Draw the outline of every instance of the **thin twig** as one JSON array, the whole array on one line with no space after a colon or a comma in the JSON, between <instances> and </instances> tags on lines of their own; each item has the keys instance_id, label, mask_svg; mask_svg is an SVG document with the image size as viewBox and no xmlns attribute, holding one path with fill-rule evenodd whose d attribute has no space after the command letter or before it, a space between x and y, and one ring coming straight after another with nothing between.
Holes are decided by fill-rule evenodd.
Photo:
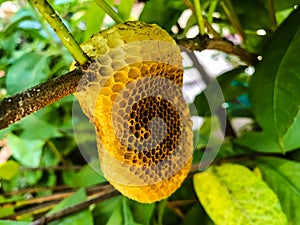
<instances>
[{"instance_id":1,"label":"thin twig","mask_svg":"<svg viewBox=\"0 0 300 225\"><path fill-rule=\"evenodd\" d=\"M4 193L2 195L7 197L8 196L13 196L25 194L32 194L36 193L40 191L59 191L59 192L50 196L46 196L33 198L31 199L6 201L2 203L0 203L0 207L1 207L9 203L9 204L14 205L19 207L22 206L27 205L38 204L50 201L61 200L67 196L71 195L69 194L73 194L79 189L77 188L72 188L68 186L56 186L58 187L54 187L32 188L28 188L10 192ZM86 193L89 195L93 195L97 193L101 193L108 190L113 190L112 186L107 183L102 183L97 186L86 188Z\"/></svg>"},{"instance_id":2,"label":"thin twig","mask_svg":"<svg viewBox=\"0 0 300 225\"><path fill-rule=\"evenodd\" d=\"M205 27L206 27L209 34L213 34L211 35L215 38L221 38L221 37L218 32L216 32L212 26L204 16L202 14L202 19L203 17ZM194 6L190 0L182 0L183 2L187 7L188 8L192 10L194 15L196 15L196 11Z\"/></svg>"},{"instance_id":3,"label":"thin twig","mask_svg":"<svg viewBox=\"0 0 300 225\"><path fill-rule=\"evenodd\" d=\"M55 156L58 159L64 164L66 164L66 162L60 151L58 150L54 143L50 140L48 140L47 143L47 145L50 151L52 151L52 152Z\"/></svg>"},{"instance_id":4,"label":"thin twig","mask_svg":"<svg viewBox=\"0 0 300 225\"><path fill-rule=\"evenodd\" d=\"M240 34L244 41L245 39L246 41L246 35L243 28L242 27L239 19L234 6L232 4L231 0L221 0L220 3L220 4L224 11L227 17L231 23L233 27L236 31L236 32Z\"/></svg>"},{"instance_id":5,"label":"thin twig","mask_svg":"<svg viewBox=\"0 0 300 225\"><path fill-rule=\"evenodd\" d=\"M3 218L5 219L18 220L30 216L36 216L40 214L45 213L55 206L62 200L69 196L74 194L79 188L69 189L59 193L53 194L49 196L39 197L31 199L11 202L9 204L14 205L16 212L12 215ZM110 193L114 190L112 186L106 183L103 183L98 186L90 187L86 189L86 194L88 195L88 199L90 199L105 195L105 194ZM2 207L8 204L6 203L1 203Z\"/></svg>"},{"instance_id":6,"label":"thin twig","mask_svg":"<svg viewBox=\"0 0 300 225\"><path fill-rule=\"evenodd\" d=\"M277 23L276 14L275 5L275 1L273 0L268 0L269 6L269 10L270 18L272 22L272 30L275 31L278 25Z\"/></svg>"},{"instance_id":7,"label":"thin twig","mask_svg":"<svg viewBox=\"0 0 300 225\"><path fill-rule=\"evenodd\" d=\"M63 98L75 92L78 84L82 76L82 71L76 69L64 75L47 81L31 88L25 91L4 99L0 103L0 129L3 129L38 110Z\"/></svg>"},{"instance_id":8,"label":"thin twig","mask_svg":"<svg viewBox=\"0 0 300 225\"><path fill-rule=\"evenodd\" d=\"M50 196L47 196L35 198L21 201L16 202L15 206L16 208L21 207L28 206L26 205L40 204L46 202L55 201L63 199L67 197L68 197L74 193L72 192L65 192L67 193L62 193L54 194Z\"/></svg>"},{"instance_id":9,"label":"thin twig","mask_svg":"<svg viewBox=\"0 0 300 225\"><path fill-rule=\"evenodd\" d=\"M95 3L107 14L117 23L124 23L125 21L121 18L119 14L114 11L108 3L104 0L94 0Z\"/></svg>"},{"instance_id":10,"label":"thin twig","mask_svg":"<svg viewBox=\"0 0 300 225\"><path fill-rule=\"evenodd\" d=\"M248 65L254 65L258 63L257 55L249 53L248 51L240 47L225 39L213 38L209 38L209 37L205 35L203 36L199 35L194 38L190 39L181 39L177 40L177 43L181 46L186 48L190 50L196 50L201 51L207 49L212 49L219 50L226 53L235 55L237 56Z\"/></svg>"},{"instance_id":11,"label":"thin twig","mask_svg":"<svg viewBox=\"0 0 300 225\"><path fill-rule=\"evenodd\" d=\"M5 197L9 197L19 195L25 194L29 194L36 193L42 191L59 191L66 190L64 191L71 190L71 188L70 187L66 185L61 185L63 186L46 187L40 187L26 188L3 193L1 194ZM0 203L0 207L1 205L3 203Z\"/></svg>"},{"instance_id":12,"label":"thin twig","mask_svg":"<svg viewBox=\"0 0 300 225\"><path fill-rule=\"evenodd\" d=\"M17 207L15 208L26 206L24 205L29 205L45 203L46 202L60 200L64 199L69 196L74 194L77 190L77 188L72 190L71 190L60 193L53 194L49 196L35 197L37 198L27 199L22 201L18 201L13 204ZM100 193L109 191L113 190L112 186L110 185L108 185L104 184L106 185L101 185L96 187L87 189L86 192L91 195L93 195L97 193Z\"/></svg>"},{"instance_id":13,"label":"thin twig","mask_svg":"<svg viewBox=\"0 0 300 225\"><path fill-rule=\"evenodd\" d=\"M205 25L209 34L211 34L213 38L221 38L221 36L212 26L208 21L208 20L204 18L205 20Z\"/></svg>"},{"instance_id":14,"label":"thin twig","mask_svg":"<svg viewBox=\"0 0 300 225\"><path fill-rule=\"evenodd\" d=\"M62 218L80 211L87 208L91 205L105 200L115 196L119 194L117 191L113 190L113 191L107 193L100 196L83 202L67 208L51 215L42 217L29 224L32 225L43 225L55 220Z\"/></svg>"},{"instance_id":15,"label":"thin twig","mask_svg":"<svg viewBox=\"0 0 300 225\"><path fill-rule=\"evenodd\" d=\"M42 204L36 205L33 207L27 208L12 215L5 218L7 220L22 220L35 216L39 216L37 215L43 214L47 212L56 206L59 202L60 201L53 201Z\"/></svg>"},{"instance_id":16,"label":"thin twig","mask_svg":"<svg viewBox=\"0 0 300 225\"><path fill-rule=\"evenodd\" d=\"M206 34L205 33L205 25L202 13L202 9L201 4L199 0L194 0L194 7L197 19L199 29L199 33L202 35Z\"/></svg>"},{"instance_id":17,"label":"thin twig","mask_svg":"<svg viewBox=\"0 0 300 225\"><path fill-rule=\"evenodd\" d=\"M51 6L47 1L48 0L29 0L38 10L47 21L53 29L62 42L65 47L66 47L73 57L80 65L84 65L86 63L90 60L89 58L83 51L75 40L73 36L68 30L67 28Z\"/></svg>"}]
</instances>

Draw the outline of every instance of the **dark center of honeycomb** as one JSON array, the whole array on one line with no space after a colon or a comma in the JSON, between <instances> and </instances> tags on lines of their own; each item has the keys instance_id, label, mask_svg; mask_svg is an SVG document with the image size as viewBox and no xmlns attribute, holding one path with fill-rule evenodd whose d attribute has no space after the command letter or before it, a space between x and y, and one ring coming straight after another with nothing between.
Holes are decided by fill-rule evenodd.
<instances>
[{"instance_id":1,"label":"dark center of honeycomb","mask_svg":"<svg viewBox=\"0 0 300 225\"><path fill-rule=\"evenodd\" d=\"M180 116L174 106L168 101L159 97L146 97L141 100L133 104L130 114L130 118L128 122L130 131L134 134L138 143L134 146L138 147L133 150L128 147L128 151L134 152L138 159L149 165L158 163L165 159L173 152L177 145L181 132L182 126L180 122ZM152 139L148 142L140 142L148 139Z\"/></svg>"}]
</instances>

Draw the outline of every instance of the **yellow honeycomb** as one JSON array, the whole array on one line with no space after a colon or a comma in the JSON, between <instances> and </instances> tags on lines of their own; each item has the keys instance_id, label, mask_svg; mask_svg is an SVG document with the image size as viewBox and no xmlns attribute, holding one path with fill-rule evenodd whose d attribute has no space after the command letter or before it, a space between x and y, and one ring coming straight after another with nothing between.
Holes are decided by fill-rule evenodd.
<instances>
[{"instance_id":1,"label":"yellow honeycomb","mask_svg":"<svg viewBox=\"0 0 300 225\"><path fill-rule=\"evenodd\" d=\"M180 50L168 33L156 25L151 25L136 21L116 25L95 35L88 41L82 45L83 50L94 60L87 66L83 68L84 74L75 95L85 113L94 125L97 135L98 150L101 168L104 175L111 184L124 195L140 202L148 203L161 200L171 195L181 184L187 175L192 159L192 126L188 109L182 95L183 70L181 60Z\"/></svg>"}]
</instances>

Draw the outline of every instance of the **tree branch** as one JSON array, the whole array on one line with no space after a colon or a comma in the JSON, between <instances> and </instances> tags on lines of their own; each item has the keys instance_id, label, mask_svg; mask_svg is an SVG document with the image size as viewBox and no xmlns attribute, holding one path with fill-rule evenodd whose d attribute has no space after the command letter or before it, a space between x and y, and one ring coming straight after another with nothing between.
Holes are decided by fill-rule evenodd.
<instances>
[{"instance_id":1,"label":"tree branch","mask_svg":"<svg viewBox=\"0 0 300 225\"><path fill-rule=\"evenodd\" d=\"M57 101L62 98L67 96L75 92L78 84L83 74L81 70L76 69L66 74L45 82L13 96L6 98L0 102L0 129L3 129L25 117L42 108Z\"/></svg>"},{"instance_id":2,"label":"tree branch","mask_svg":"<svg viewBox=\"0 0 300 225\"><path fill-rule=\"evenodd\" d=\"M56 192L58 189L56 187L46 188L48 189L42 188L28 189L20 190L17 194L25 194L27 190L34 196L36 191L47 190L57 190L51 195L47 196L37 197L15 201L10 201L9 204L14 207L14 214L8 216L0 217L1 219L12 220L19 220L23 218L33 217L36 218L41 217L33 222L31 223L36 224L42 224L50 220L50 221L58 219L79 211L82 209L86 208L90 205L114 196L119 193L110 185L106 183L102 183L98 185L86 188L85 189L87 196L87 200L72 207L64 209L56 214L50 215L44 215L61 201L72 195L78 191L80 187L76 188L65 187L61 186L60 190L63 191ZM5 207L5 203L1 203L0 207ZM15 192L11 192L9 196L11 196Z\"/></svg>"},{"instance_id":3,"label":"tree branch","mask_svg":"<svg viewBox=\"0 0 300 225\"><path fill-rule=\"evenodd\" d=\"M14 123L38 110L61 99L62 98L74 93L81 78L83 73L79 68L66 74L43 83L10 97L6 98L0 102L0 130L5 128ZM244 49L224 39L210 38L207 36L198 36L191 39L183 39L177 40L178 44L190 50L197 50L201 51L207 49L214 49L222 51L226 53L235 55L237 56L248 65L255 65L258 61L257 56L248 52Z\"/></svg>"},{"instance_id":4,"label":"tree branch","mask_svg":"<svg viewBox=\"0 0 300 225\"><path fill-rule=\"evenodd\" d=\"M210 38L206 35L203 36L199 35L194 38L188 39L181 39L177 40L177 44L190 50L195 50L202 51L206 49L212 49L219 50L226 53L235 55L237 56L248 65L254 65L258 63L257 55L249 53L248 51L240 47L225 39L219 38Z\"/></svg>"},{"instance_id":5,"label":"tree branch","mask_svg":"<svg viewBox=\"0 0 300 225\"><path fill-rule=\"evenodd\" d=\"M58 219L80 211L87 208L91 205L97 203L98 203L107 199L115 196L119 194L117 191L113 190L109 192L92 199L88 200L73 206L67 208L51 215L42 217L32 222L30 225L41 225L46 224L50 222Z\"/></svg>"}]
</instances>

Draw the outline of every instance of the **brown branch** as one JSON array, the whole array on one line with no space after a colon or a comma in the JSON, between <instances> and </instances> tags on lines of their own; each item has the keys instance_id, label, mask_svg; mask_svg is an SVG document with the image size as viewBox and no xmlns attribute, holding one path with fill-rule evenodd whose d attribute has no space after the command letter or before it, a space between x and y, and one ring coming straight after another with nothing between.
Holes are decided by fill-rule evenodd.
<instances>
[{"instance_id":1,"label":"brown branch","mask_svg":"<svg viewBox=\"0 0 300 225\"><path fill-rule=\"evenodd\" d=\"M6 98L0 102L0 130L5 128L14 123L38 110L59 100L75 92L78 84L83 74L83 73L79 68L64 75L47 81L13 96ZM197 50L201 51L207 49L214 49L222 51L226 53L235 55L237 56L248 65L255 65L258 61L256 55L250 53L244 49L230 42L230 41L218 38L210 38L207 36L198 36L191 39L185 39L177 40L178 44L190 50Z\"/></svg>"},{"instance_id":2,"label":"brown branch","mask_svg":"<svg viewBox=\"0 0 300 225\"><path fill-rule=\"evenodd\" d=\"M226 53L235 55L237 56L248 65L254 65L258 63L257 55L249 53L248 51L233 43L225 39L214 38L210 38L206 35L202 36L199 35L194 38L188 39L181 39L177 40L177 44L188 49L189 50L195 50L202 51L206 49L212 49L219 50Z\"/></svg>"},{"instance_id":3,"label":"brown branch","mask_svg":"<svg viewBox=\"0 0 300 225\"><path fill-rule=\"evenodd\" d=\"M105 200L115 196L118 195L118 192L114 190L113 191L106 193L97 197L83 202L67 208L51 215L42 217L32 222L30 225L41 225L46 224L50 222L64 217L75 213L87 208L91 205Z\"/></svg>"},{"instance_id":4,"label":"brown branch","mask_svg":"<svg viewBox=\"0 0 300 225\"><path fill-rule=\"evenodd\" d=\"M275 2L274 0L268 0L269 7L269 11L270 17L272 24L272 31L275 31L278 26L277 20L276 17Z\"/></svg>"},{"instance_id":5,"label":"brown branch","mask_svg":"<svg viewBox=\"0 0 300 225\"><path fill-rule=\"evenodd\" d=\"M39 197L18 201L9 202L0 204L0 207L5 207L6 203L14 206L16 212L12 215L4 217L3 219L16 220L22 218L27 215L34 216L37 214L45 213L55 206L57 203L75 193L79 188L71 188L63 190L65 191L47 196ZM101 185L90 187L85 189L89 199L93 199L106 194L114 191L114 188L110 185L106 183L99 184Z\"/></svg>"},{"instance_id":6,"label":"brown branch","mask_svg":"<svg viewBox=\"0 0 300 225\"><path fill-rule=\"evenodd\" d=\"M70 188L63 188L61 192L46 196L38 197L33 198L29 199L14 201L9 202L9 204L13 205L17 208L19 208L25 206L44 203L48 202L53 201L61 200L75 193L78 189L79 188L72 188L68 187ZM86 192L89 196L97 194L104 192L112 191L113 187L110 185L106 183L102 183L98 186L97 186L86 188ZM29 191L29 193L32 193L37 191L46 190L55 190L54 188L42 189L35 189L37 190L24 189ZM2 202L4 203L0 203L0 207L3 207L8 202ZM15 193L20 194L24 194L24 191L22 192L18 191L20 192L12 192ZM28 193L25 192L27 195Z\"/></svg>"},{"instance_id":7,"label":"brown branch","mask_svg":"<svg viewBox=\"0 0 300 225\"><path fill-rule=\"evenodd\" d=\"M82 74L81 70L76 69L66 74L40 84L29 89L23 92L17 94L11 97L6 98L0 102L0 129L3 129L38 110L44 107L57 101L62 98L67 96L75 92L79 81L80 81Z\"/></svg>"},{"instance_id":8,"label":"brown branch","mask_svg":"<svg viewBox=\"0 0 300 225\"><path fill-rule=\"evenodd\" d=\"M71 188L69 186L65 185L60 185L62 186L46 187L39 187L27 188L16 190L15 190L8 192L0 193L5 197L10 197L18 195L26 194L30 194L35 193L42 191L65 191L69 190L70 192ZM2 204L4 204L5 203L0 203L0 208Z\"/></svg>"}]
</instances>

